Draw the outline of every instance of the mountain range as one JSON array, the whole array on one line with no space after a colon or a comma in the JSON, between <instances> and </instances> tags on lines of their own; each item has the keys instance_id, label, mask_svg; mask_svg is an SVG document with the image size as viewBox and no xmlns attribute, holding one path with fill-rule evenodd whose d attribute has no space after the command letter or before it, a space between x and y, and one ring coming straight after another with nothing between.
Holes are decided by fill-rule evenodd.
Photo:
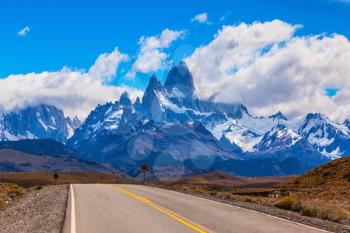
<instances>
[{"instance_id":1,"label":"mountain range","mask_svg":"<svg viewBox=\"0 0 350 233\"><path fill-rule=\"evenodd\" d=\"M53 106L40 105L13 112L0 115L0 140L7 141L23 139L48 138L56 140L76 149L81 158L110 164L130 175L138 175L140 164L145 163L152 165L152 173L157 177L191 174L219 170L238 175L284 175L300 173L333 159L339 158L350 154L350 121L348 120L341 124L333 121L321 113L309 113L305 117L294 120L290 120L280 112L267 117L253 116L242 103L217 103L214 97L206 100L198 98L192 75L184 61L171 69L164 84L159 81L156 76L152 76L142 98L138 98L133 103L127 92L123 93L118 101L98 105L88 116L82 124L77 118L71 119L65 117L62 111Z\"/></svg>"}]
</instances>

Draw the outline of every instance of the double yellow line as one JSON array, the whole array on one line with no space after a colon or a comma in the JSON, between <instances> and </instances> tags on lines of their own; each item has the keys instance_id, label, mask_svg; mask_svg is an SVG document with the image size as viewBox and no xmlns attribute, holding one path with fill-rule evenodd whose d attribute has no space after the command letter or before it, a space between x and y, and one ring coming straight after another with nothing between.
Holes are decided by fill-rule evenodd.
<instances>
[{"instance_id":1,"label":"double yellow line","mask_svg":"<svg viewBox=\"0 0 350 233\"><path fill-rule=\"evenodd\" d=\"M113 186L116 190L120 192L128 195L152 207L162 213L170 217L188 227L199 233L207 233L207 232L192 224L178 216L159 206L153 203L153 202L146 198L131 192L125 189Z\"/></svg>"}]
</instances>

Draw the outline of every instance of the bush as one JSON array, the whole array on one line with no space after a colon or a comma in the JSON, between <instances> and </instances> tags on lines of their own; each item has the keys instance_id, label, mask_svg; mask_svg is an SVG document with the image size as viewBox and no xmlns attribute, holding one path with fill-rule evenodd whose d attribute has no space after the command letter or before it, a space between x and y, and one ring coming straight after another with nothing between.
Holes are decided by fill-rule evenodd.
<instances>
[{"instance_id":1,"label":"bush","mask_svg":"<svg viewBox=\"0 0 350 233\"><path fill-rule=\"evenodd\" d=\"M210 190L209 195L213 196L216 196L217 195L217 191L211 191Z\"/></svg>"},{"instance_id":2,"label":"bush","mask_svg":"<svg viewBox=\"0 0 350 233\"><path fill-rule=\"evenodd\" d=\"M318 210L318 217L323 219L339 223L345 220L349 217L349 215L345 210L341 209L337 209L329 207L323 207L321 206Z\"/></svg>"},{"instance_id":3,"label":"bush","mask_svg":"<svg viewBox=\"0 0 350 233\"><path fill-rule=\"evenodd\" d=\"M296 211L298 205L296 199L292 197L284 197L280 199L275 205L275 207L282 209L288 210L292 210Z\"/></svg>"},{"instance_id":4,"label":"bush","mask_svg":"<svg viewBox=\"0 0 350 233\"><path fill-rule=\"evenodd\" d=\"M315 208L311 208L305 207L307 208L302 208L301 211L301 215L311 217L316 217L317 215L317 210Z\"/></svg>"},{"instance_id":5,"label":"bush","mask_svg":"<svg viewBox=\"0 0 350 233\"><path fill-rule=\"evenodd\" d=\"M313 199L315 200L310 200L303 203L302 202L302 207L301 214L306 216L315 217L339 223L346 219L350 216L348 212L345 210L341 208L337 208L333 205L324 202L317 199Z\"/></svg>"},{"instance_id":6,"label":"bush","mask_svg":"<svg viewBox=\"0 0 350 233\"><path fill-rule=\"evenodd\" d=\"M4 206L6 201L5 198L0 196L0 209Z\"/></svg>"},{"instance_id":7,"label":"bush","mask_svg":"<svg viewBox=\"0 0 350 233\"><path fill-rule=\"evenodd\" d=\"M244 199L244 202L254 202L251 198L247 197Z\"/></svg>"},{"instance_id":8,"label":"bush","mask_svg":"<svg viewBox=\"0 0 350 233\"><path fill-rule=\"evenodd\" d=\"M9 185L7 192L7 196L11 197L9 198L14 198L20 196L24 195L23 194L23 193L20 187L16 185L11 185L10 187Z\"/></svg>"}]
</instances>

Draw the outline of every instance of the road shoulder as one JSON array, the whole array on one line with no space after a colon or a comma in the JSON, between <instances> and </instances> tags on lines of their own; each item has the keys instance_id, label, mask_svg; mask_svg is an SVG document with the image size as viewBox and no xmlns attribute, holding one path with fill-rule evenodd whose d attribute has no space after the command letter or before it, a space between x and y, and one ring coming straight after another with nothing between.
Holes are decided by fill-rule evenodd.
<instances>
[{"instance_id":1,"label":"road shoulder","mask_svg":"<svg viewBox=\"0 0 350 233\"><path fill-rule=\"evenodd\" d=\"M66 208L68 188L68 185L59 185L55 186L46 186L40 190L36 190L26 194L23 198L21 198L14 202L1 212L0 210L0 220L1 224L0 228L0 232L23 233L30 232L43 233L57 233L61 232Z\"/></svg>"}]
</instances>

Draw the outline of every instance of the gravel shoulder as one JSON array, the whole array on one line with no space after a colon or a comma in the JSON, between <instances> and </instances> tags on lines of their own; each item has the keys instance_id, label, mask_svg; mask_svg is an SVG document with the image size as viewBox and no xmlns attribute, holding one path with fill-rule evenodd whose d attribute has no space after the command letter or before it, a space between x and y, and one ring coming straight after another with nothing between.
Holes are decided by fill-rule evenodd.
<instances>
[{"instance_id":1,"label":"gravel shoulder","mask_svg":"<svg viewBox=\"0 0 350 233\"><path fill-rule=\"evenodd\" d=\"M0 211L0 232L3 233L46 233L57 233L61 232L66 208L68 191L68 185L59 185L55 186L46 186L42 189L33 191L26 193L24 197L18 199L5 208L4 210Z\"/></svg>"},{"instance_id":2,"label":"gravel shoulder","mask_svg":"<svg viewBox=\"0 0 350 233\"><path fill-rule=\"evenodd\" d=\"M350 233L350 226L336 223L316 218L302 216L296 212L288 211L281 209L269 206L248 202L242 202L234 200L227 200L209 196L203 195L197 193L178 190L169 189L169 190L178 192L199 197L224 203L232 205L246 209L256 211L260 213L265 214L284 219L295 222L314 227L327 231L331 232L342 233ZM158 187L161 188L165 187Z\"/></svg>"}]
</instances>

